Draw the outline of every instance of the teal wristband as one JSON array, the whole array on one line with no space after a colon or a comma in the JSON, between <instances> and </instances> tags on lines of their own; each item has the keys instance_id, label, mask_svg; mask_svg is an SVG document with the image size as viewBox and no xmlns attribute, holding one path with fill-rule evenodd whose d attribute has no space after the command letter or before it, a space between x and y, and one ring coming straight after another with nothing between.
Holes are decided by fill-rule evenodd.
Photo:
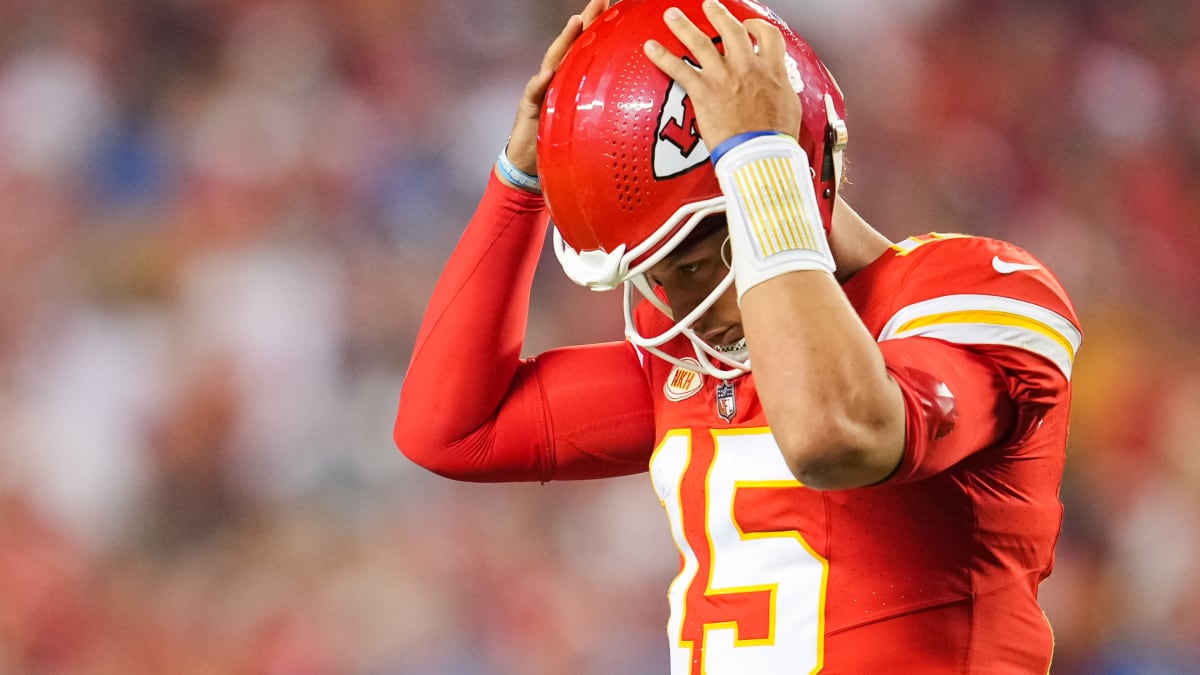
<instances>
[{"instance_id":1,"label":"teal wristband","mask_svg":"<svg viewBox=\"0 0 1200 675\"><path fill-rule=\"evenodd\" d=\"M773 131L750 131L738 134L731 137L720 143L711 153L711 161L714 167L724 155L738 145L758 137L776 135L784 135L779 132Z\"/></svg>"},{"instance_id":2,"label":"teal wristband","mask_svg":"<svg viewBox=\"0 0 1200 675\"><path fill-rule=\"evenodd\" d=\"M516 167L507 156L507 143L499 154L497 162L497 167L506 180L515 185L530 192L541 193L542 191L539 177L528 174Z\"/></svg>"}]
</instances>

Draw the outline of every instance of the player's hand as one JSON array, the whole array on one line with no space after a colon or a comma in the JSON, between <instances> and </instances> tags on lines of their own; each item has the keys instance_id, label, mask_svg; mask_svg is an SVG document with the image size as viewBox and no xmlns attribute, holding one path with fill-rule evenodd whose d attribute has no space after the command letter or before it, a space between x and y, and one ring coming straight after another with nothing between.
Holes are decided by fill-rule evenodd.
<instances>
[{"instance_id":1,"label":"player's hand","mask_svg":"<svg viewBox=\"0 0 1200 675\"><path fill-rule=\"evenodd\" d=\"M543 101L550 81L569 48L587 26L609 7L609 0L590 0L582 12L571 17L545 54L538 72L528 81L519 104L516 118L508 145L507 156L517 168L530 175L536 175L536 144L537 130Z\"/></svg>"},{"instance_id":2,"label":"player's hand","mask_svg":"<svg viewBox=\"0 0 1200 675\"><path fill-rule=\"evenodd\" d=\"M645 53L658 68L682 86L691 99L696 113L697 127L710 151L732 136L749 131L777 131L795 136L801 124L802 114L800 101L789 80L785 59L786 51L785 41L778 28L765 20L753 19L741 22L716 0L706 0L702 6L705 15L719 33L724 49L723 55L710 38L676 7L664 12L664 20L671 31L689 51L700 67L698 71L658 42L651 39L644 44Z\"/></svg>"}]
</instances>

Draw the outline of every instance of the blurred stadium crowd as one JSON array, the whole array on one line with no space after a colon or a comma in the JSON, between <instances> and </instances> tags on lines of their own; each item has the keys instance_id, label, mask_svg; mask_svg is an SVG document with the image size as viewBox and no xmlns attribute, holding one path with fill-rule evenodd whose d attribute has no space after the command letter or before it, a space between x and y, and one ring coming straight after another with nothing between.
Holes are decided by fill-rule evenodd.
<instances>
[{"instance_id":1,"label":"blurred stadium crowd","mask_svg":"<svg viewBox=\"0 0 1200 675\"><path fill-rule=\"evenodd\" d=\"M644 477L578 484L479 486L446 482L407 463L390 444L391 419L419 317L439 269L477 201L523 86L576 0L0 0L0 674L171 674L646 675L665 673L665 589L677 562L662 514ZM889 236L954 230L1006 238L1030 249L1060 273L1084 321L1057 569L1042 594L1057 635L1056 675L1200 673L1200 127L1200 4L1194 0L973 1L969 0L777 0L773 6L816 46L844 87L850 113L850 202ZM539 279L527 349L621 337L618 300L571 287L550 259Z\"/></svg>"}]
</instances>

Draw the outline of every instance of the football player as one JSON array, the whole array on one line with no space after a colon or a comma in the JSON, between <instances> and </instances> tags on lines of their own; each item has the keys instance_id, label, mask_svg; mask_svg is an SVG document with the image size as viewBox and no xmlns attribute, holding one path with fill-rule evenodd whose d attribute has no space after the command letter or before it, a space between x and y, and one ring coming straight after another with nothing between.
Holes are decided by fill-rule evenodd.
<instances>
[{"instance_id":1,"label":"football player","mask_svg":"<svg viewBox=\"0 0 1200 675\"><path fill-rule=\"evenodd\" d=\"M890 243L838 197L847 132L842 93L812 49L771 11L749 0L594 0L563 29L524 92L515 125L476 213L444 269L423 322L400 401L394 439L410 459L444 476L469 481L538 481L595 478L649 471L681 554L681 570L669 590L668 645L673 675L836 673L1047 673L1053 636L1037 601L1038 585L1050 572L1062 514L1058 492L1064 461L1072 365L1082 337L1069 298L1052 273L1029 253L1005 242L937 232ZM569 278L594 289L624 289L626 341L568 347L521 359L529 292L549 218L557 256Z\"/></svg>"}]
</instances>

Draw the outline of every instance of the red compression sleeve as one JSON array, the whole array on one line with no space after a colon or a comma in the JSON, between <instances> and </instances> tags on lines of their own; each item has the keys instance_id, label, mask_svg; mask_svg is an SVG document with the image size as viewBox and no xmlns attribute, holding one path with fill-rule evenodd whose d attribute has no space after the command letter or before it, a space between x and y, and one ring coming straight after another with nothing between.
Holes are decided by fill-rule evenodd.
<instances>
[{"instance_id":1,"label":"red compression sleeve","mask_svg":"<svg viewBox=\"0 0 1200 675\"><path fill-rule=\"evenodd\" d=\"M547 218L542 197L502 185L493 173L484 196L437 283L424 318L403 387L395 428L396 445L413 461L437 473L454 478L479 481L544 480L555 478L587 478L644 472L653 434L650 397L631 347L621 343L556 350L524 362L520 358L534 273L543 244Z\"/></svg>"}]
</instances>

